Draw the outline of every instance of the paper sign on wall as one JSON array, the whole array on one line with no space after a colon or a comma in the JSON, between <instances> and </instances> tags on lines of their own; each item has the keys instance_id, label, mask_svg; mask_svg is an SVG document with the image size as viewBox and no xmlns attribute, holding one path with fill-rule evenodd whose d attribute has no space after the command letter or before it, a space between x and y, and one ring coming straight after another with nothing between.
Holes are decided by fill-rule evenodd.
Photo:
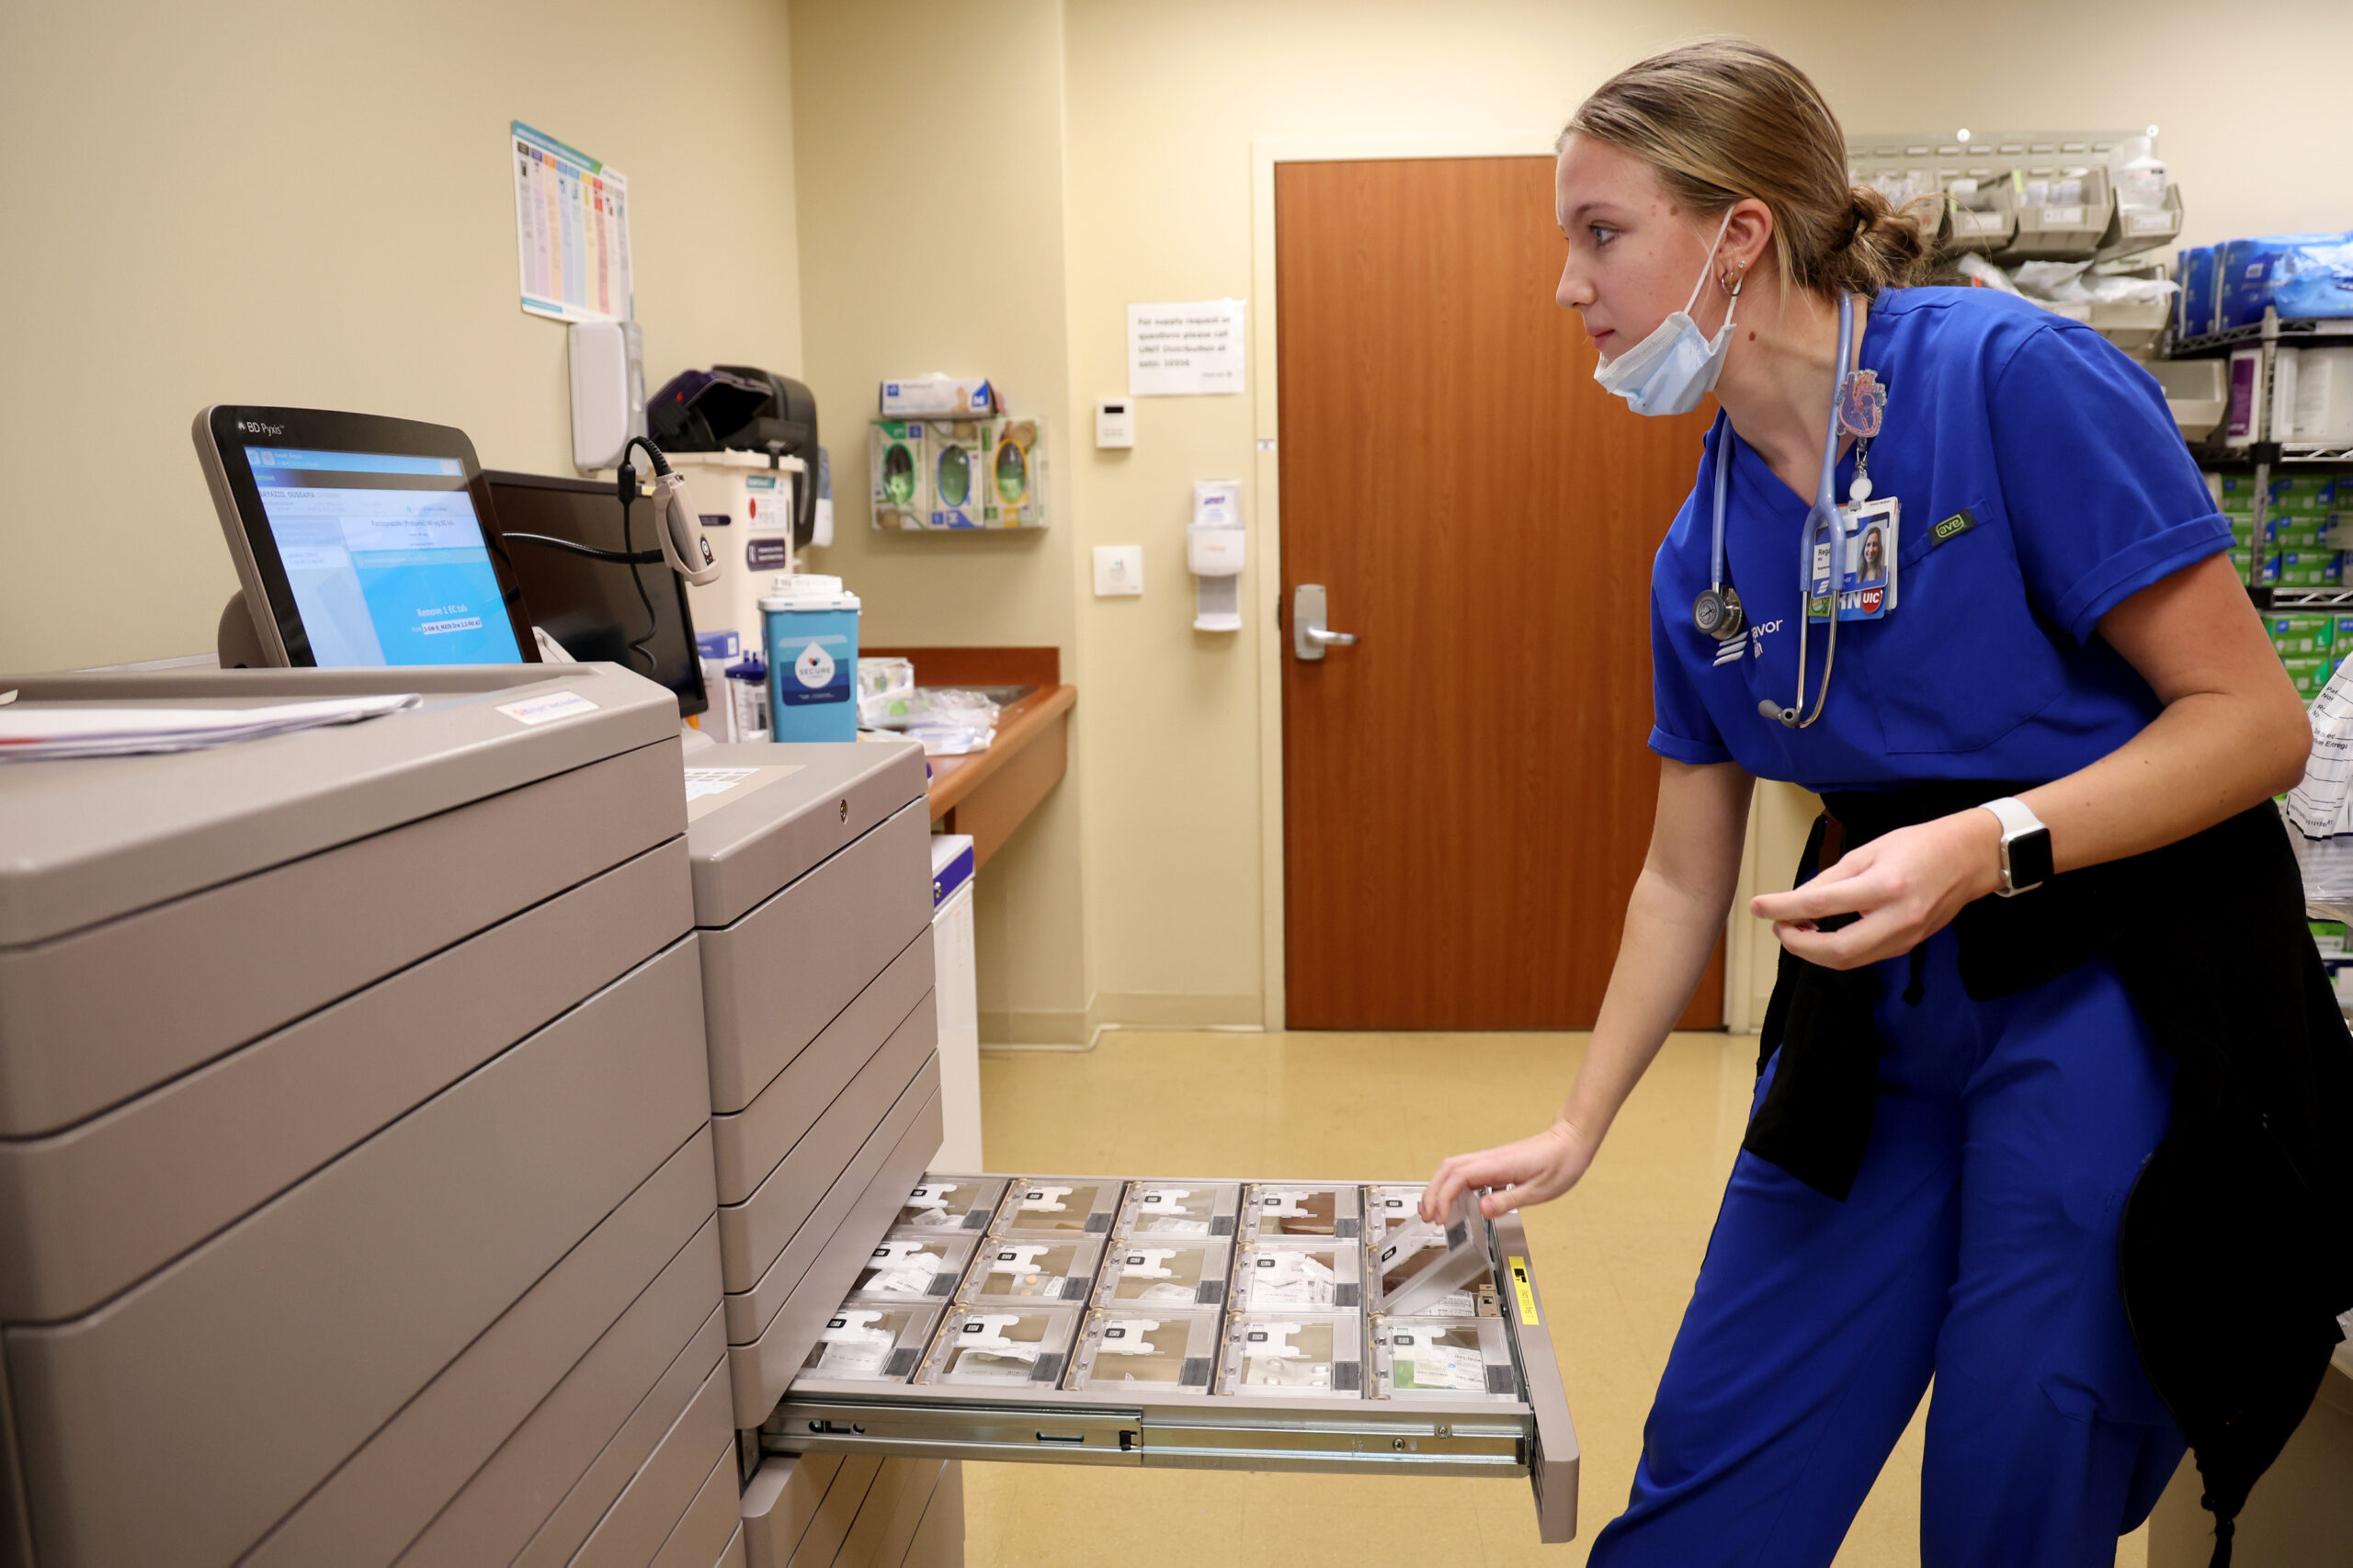
<instances>
[{"instance_id":1,"label":"paper sign on wall","mask_svg":"<svg viewBox=\"0 0 2353 1568\"><path fill-rule=\"evenodd\" d=\"M572 321L628 320L633 315L626 177L619 172L516 120L512 133L522 307L527 312Z\"/></svg>"},{"instance_id":2,"label":"paper sign on wall","mask_svg":"<svg viewBox=\"0 0 2353 1568\"><path fill-rule=\"evenodd\" d=\"M1133 396L1240 393L1245 391L1245 300L1230 299L1190 302L1132 304L1128 305L1130 394Z\"/></svg>"}]
</instances>

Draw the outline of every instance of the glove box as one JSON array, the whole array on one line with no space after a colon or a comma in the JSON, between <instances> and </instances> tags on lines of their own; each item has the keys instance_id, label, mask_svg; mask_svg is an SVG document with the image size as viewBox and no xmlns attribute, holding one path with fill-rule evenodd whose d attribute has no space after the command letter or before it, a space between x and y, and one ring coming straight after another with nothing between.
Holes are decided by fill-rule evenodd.
<instances>
[{"instance_id":1,"label":"glove box","mask_svg":"<svg viewBox=\"0 0 2353 1568\"><path fill-rule=\"evenodd\" d=\"M844 1324L872 1348L812 1358L758 1432L763 1453L1512 1478L1531 1483L1543 1541L1574 1537L1579 1453L1523 1226L1516 1214L1489 1221L1467 1198L1438 1225L1417 1219L1418 1186L1393 1183L1279 1184L1162 1177L1024 1176L1006 1184L990 1238L971 1250L947 1311L916 1305ZM1112 1217L1142 1213L1148 1193L1201 1193L1207 1219L1238 1212L1240 1235L1103 1241ZM1066 1282L1039 1299L1001 1298L989 1279L996 1251L1052 1248L1035 1267ZM1147 1301L1126 1287L1130 1274L1164 1267L1192 1288ZM1003 1178L927 1174L924 1187L982 1196ZM1281 1286L1254 1290L1245 1275L1282 1276ZM872 1303L846 1301L844 1313L874 1313Z\"/></svg>"}]
</instances>

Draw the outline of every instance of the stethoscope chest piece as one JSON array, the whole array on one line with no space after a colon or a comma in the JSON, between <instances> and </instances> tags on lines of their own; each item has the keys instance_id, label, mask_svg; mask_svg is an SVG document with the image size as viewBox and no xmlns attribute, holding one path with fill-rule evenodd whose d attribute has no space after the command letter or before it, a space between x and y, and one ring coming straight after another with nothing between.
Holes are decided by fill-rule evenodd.
<instances>
[{"instance_id":1,"label":"stethoscope chest piece","mask_svg":"<svg viewBox=\"0 0 2353 1568\"><path fill-rule=\"evenodd\" d=\"M1730 584L1703 590L1694 601L1692 615L1697 630L1721 642L1728 642L1739 637L1745 629L1745 613L1736 591Z\"/></svg>"}]
</instances>

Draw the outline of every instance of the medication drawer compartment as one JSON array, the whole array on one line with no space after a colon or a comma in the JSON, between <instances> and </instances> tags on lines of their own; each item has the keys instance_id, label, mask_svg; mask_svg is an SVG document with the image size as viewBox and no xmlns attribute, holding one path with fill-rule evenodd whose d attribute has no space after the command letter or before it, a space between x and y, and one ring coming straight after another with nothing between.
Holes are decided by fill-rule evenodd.
<instances>
[{"instance_id":1,"label":"medication drawer compartment","mask_svg":"<svg viewBox=\"0 0 2353 1568\"><path fill-rule=\"evenodd\" d=\"M1193 1232L1135 1233L1130 1198L1150 1189L1231 1190L1233 1178L1102 1177L1026 1172L1009 1177L926 1174L918 1191L1004 1191L996 1208L894 1227L885 1246L891 1267L841 1302L759 1432L765 1453L1528 1479L1546 1543L1574 1538L1579 1452L1525 1231L1517 1214L1488 1221L1467 1199L1436 1225L1418 1221L1412 1184L1345 1183L1302 1189L1332 1201L1291 1206L1313 1216L1368 1217L1228 1245L1222 1198L1206 1204ZM990 1270L1006 1256L1054 1251L1053 1268L1093 1271L1033 1293L1008 1291ZM1204 1290L1192 1273L1211 1267L1228 1271L1223 1290ZM1089 1235L1104 1215L1121 1217L1099 1242ZM1166 1289L1122 1289L1165 1272ZM1244 1210L1263 1184L1242 1184Z\"/></svg>"}]
</instances>

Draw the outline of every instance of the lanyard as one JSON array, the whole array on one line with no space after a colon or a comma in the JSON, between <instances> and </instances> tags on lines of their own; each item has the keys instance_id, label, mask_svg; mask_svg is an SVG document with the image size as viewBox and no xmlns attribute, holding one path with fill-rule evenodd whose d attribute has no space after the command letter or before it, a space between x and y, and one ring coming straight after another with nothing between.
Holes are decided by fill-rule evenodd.
<instances>
[{"instance_id":1,"label":"lanyard","mask_svg":"<svg viewBox=\"0 0 2353 1568\"><path fill-rule=\"evenodd\" d=\"M1767 698L1758 704L1759 713L1794 730L1811 726L1824 712L1834 669L1838 621L1838 575L1836 553L1840 542L1840 527L1835 495L1840 397L1849 372L1854 338L1853 295L1842 290L1839 300L1839 321L1834 389L1815 499L1802 534L1797 692L1793 705L1784 708ZM1802 718L1807 686L1806 669L1815 539L1824 528L1828 531L1833 551L1825 661L1820 689L1812 712ZM1723 513L1722 476L1719 472L1715 524L1720 551Z\"/></svg>"}]
</instances>

